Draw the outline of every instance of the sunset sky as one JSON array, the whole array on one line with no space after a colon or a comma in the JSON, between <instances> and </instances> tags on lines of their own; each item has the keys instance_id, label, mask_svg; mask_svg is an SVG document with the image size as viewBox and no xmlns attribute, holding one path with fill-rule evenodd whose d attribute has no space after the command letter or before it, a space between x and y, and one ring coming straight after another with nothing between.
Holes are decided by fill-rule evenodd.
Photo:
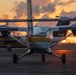
<instances>
[{"instance_id":1,"label":"sunset sky","mask_svg":"<svg viewBox=\"0 0 76 75\"><path fill-rule=\"evenodd\" d=\"M76 0L32 0L33 17L36 18L50 18L54 17L58 15L59 16L65 16L63 15L68 16L75 16L76 14ZM0 0L0 18L2 18L6 15L8 15L9 18L21 18L19 17L25 18L27 17L21 17L24 16L28 15L27 14L26 0Z\"/></svg>"},{"instance_id":2,"label":"sunset sky","mask_svg":"<svg viewBox=\"0 0 76 75\"><path fill-rule=\"evenodd\" d=\"M32 0L32 6L33 14L33 18L55 18L57 16L72 16L70 17L74 16L75 18L76 14L76 0ZM0 0L0 19L8 18L11 19L24 18L24 19L27 18L27 0ZM38 25L42 25L46 24L47 25L51 25L51 23L45 23L41 24L43 23L38 23ZM21 23L20 24L21 26Z\"/></svg>"}]
</instances>

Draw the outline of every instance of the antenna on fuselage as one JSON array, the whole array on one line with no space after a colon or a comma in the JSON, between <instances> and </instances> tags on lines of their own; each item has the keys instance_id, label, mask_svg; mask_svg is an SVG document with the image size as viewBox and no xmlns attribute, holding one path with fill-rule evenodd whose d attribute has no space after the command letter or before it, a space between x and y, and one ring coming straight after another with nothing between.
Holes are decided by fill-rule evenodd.
<instances>
[{"instance_id":1,"label":"antenna on fuselage","mask_svg":"<svg viewBox=\"0 0 76 75\"><path fill-rule=\"evenodd\" d=\"M27 0L27 8L28 20L32 20L32 4L31 0ZM33 35L33 22L31 21L32 22L28 22L28 33L29 37L31 35Z\"/></svg>"}]
</instances>

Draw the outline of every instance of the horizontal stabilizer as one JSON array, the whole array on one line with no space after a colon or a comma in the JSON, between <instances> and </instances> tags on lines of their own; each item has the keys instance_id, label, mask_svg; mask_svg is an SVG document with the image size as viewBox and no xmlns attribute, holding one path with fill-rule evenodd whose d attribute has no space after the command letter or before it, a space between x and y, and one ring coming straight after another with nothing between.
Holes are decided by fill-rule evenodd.
<instances>
[{"instance_id":1,"label":"horizontal stabilizer","mask_svg":"<svg viewBox=\"0 0 76 75\"><path fill-rule=\"evenodd\" d=\"M57 26L69 25L70 23L70 21L68 20L64 21L58 21Z\"/></svg>"},{"instance_id":2,"label":"horizontal stabilizer","mask_svg":"<svg viewBox=\"0 0 76 75\"><path fill-rule=\"evenodd\" d=\"M69 25L70 24L70 20L64 20L66 21L60 20L59 20L56 26L60 26ZM68 19L68 17L62 17L59 19Z\"/></svg>"},{"instance_id":3,"label":"horizontal stabilizer","mask_svg":"<svg viewBox=\"0 0 76 75\"><path fill-rule=\"evenodd\" d=\"M54 37L65 37L67 32L67 30L63 31L65 30L60 30L58 31L54 31L53 34ZM70 20L66 20L64 21L60 20L60 22L59 20L56 26L65 26L70 24ZM62 17L59 19L68 19L68 17Z\"/></svg>"},{"instance_id":4,"label":"horizontal stabilizer","mask_svg":"<svg viewBox=\"0 0 76 75\"><path fill-rule=\"evenodd\" d=\"M24 27L15 27L3 25L1 26L0 27L0 31L8 31L8 32L11 31L23 31L26 32L24 31L28 32L28 28ZM5 32L3 32L3 33L4 33Z\"/></svg>"}]
</instances>

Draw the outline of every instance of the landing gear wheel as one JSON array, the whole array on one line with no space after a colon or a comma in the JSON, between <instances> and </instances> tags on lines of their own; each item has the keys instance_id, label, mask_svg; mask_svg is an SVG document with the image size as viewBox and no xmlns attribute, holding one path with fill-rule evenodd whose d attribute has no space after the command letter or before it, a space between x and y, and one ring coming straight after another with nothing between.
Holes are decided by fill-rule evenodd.
<instances>
[{"instance_id":1,"label":"landing gear wheel","mask_svg":"<svg viewBox=\"0 0 76 75\"><path fill-rule=\"evenodd\" d=\"M42 54L42 62L45 62L45 54Z\"/></svg>"},{"instance_id":2,"label":"landing gear wheel","mask_svg":"<svg viewBox=\"0 0 76 75\"><path fill-rule=\"evenodd\" d=\"M13 63L17 63L18 59L18 57L15 53L13 56Z\"/></svg>"},{"instance_id":3,"label":"landing gear wheel","mask_svg":"<svg viewBox=\"0 0 76 75\"><path fill-rule=\"evenodd\" d=\"M63 54L61 58L62 62L62 63L66 63L66 54Z\"/></svg>"}]
</instances>

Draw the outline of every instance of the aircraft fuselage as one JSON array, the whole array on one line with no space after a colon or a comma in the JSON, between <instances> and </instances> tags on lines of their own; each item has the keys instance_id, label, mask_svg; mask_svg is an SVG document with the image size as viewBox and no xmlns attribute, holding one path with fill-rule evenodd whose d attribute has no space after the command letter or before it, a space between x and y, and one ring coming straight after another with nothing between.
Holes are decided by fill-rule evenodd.
<instances>
[{"instance_id":1,"label":"aircraft fuselage","mask_svg":"<svg viewBox=\"0 0 76 75\"><path fill-rule=\"evenodd\" d=\"M50 45L50 39L45 37L36 36L34 37L29 37L30 46L30 50L36 51L39 52L40 50L40 52L48 49Z\"/></svg>"}]
</instances>

